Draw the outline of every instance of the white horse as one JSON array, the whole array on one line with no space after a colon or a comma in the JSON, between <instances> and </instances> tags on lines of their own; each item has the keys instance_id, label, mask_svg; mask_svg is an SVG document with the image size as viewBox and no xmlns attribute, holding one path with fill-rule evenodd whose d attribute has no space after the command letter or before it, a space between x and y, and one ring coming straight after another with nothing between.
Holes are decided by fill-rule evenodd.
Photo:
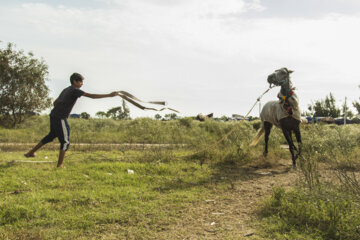
<instances>
[{"instance_id":1,"label":"white horse","mask_svg":"<svg viewBox=\"0 0 360 240\"><path fill-rule=\"evenodd\" d=\"M266 103L262 109L260 116L262 123L262 125L250 146L256 146L265 131L265 145L264 156L266 156L268 152L268 141L272 126L274 125L282 129L282 131L287 141L292 158L293 166L296 170L296 160L301 152L302 145L299 125L301 122L301 115L297 95L293 91L291 87L290 76L291 71L285 68L283 68L276 71L268 76L268 81L270 84L281 85L281 89L280 94L285 95L281 101L270 101ZM297 140L299 149L296 148L292 139L292 132L294 132Z\"/></svg>"}]
</instances>

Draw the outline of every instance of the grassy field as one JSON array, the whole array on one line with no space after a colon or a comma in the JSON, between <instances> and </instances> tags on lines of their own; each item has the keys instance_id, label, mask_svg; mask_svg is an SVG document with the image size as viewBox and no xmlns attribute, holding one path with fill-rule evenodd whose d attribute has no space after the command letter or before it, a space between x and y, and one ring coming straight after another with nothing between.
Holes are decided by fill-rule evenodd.
<instances>
[{"instance_id":1,"label":"grassy field","mask_svg":"<svg viewBox=\"0 0 360 240\"><path fill-rule=\"evenodd\" d=\"M360 164L358 157L360 150L360 126L302 125L302 131L304 147L297 172L292 170L290 156L287 150L279 148L285 141L278 129L273 130L270 140L270 153L267 159L262 158L263 143L255 148L247 147L259 126L259 122L244 123L207 121L202 123L188 119L164 122L147 119L138 119L129 121L93 120L74 119L70 120L72 145L64 161L65 169L55 169L58 151L56 144L39 151L34 161L46 161L42 163L26 163L23 154L31 145L10 145L14 143L37 143L48 131L48 117L36 117L15 129L0 129L0 143L12 143L0 146L0 235L0 239L244 239L360 239L360 189L358 184ZM212 145L236 125L236 131L220 144ZM80 143L103 143L106 145L81 145ZM140 143L140 145L120 145L124 143ZM153 146L144 144L171 144Z\"/></svg>"},{"instance_id":2,"label":"grassy field","mask_svg":"<svg viewBox=\"0 0 360 240\"><path fill-rule=\"evenodd\" d=\"M30 239L77 239L99 238L107 235L119 237L119 239L155 239L158 231L164 231L186 212L186 207L195 202L203 200L206 194L203 190L209 186L210 171L207 167L194 163L180 161L169 163L143 161L137 158L143 157L136 152L104 152L98 151L89 153L77 152L70 154L66 161L66 169L56 169L53 164L4 164L4 160L21 159L21 153L2 153L1 176L1 196L2 202L1 206L0 237L12 239L17 238ZM56 151L45 151L39 154L38 159L56 159ZM128 170L132 170L134 174L129 174Z\"/></svg>"}]
</instances>

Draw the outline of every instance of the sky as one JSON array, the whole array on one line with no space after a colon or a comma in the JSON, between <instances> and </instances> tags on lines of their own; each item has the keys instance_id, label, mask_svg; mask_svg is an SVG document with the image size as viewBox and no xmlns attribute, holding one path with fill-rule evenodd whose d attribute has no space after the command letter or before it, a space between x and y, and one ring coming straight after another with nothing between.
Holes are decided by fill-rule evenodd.
<instances>
[{"instance_id":1,"label":"sky","mask_svg":"<svg viewBox=\"0 0 360 240\"><path fill-rule=\"evenodd\" d=\"M49 68L49 81L50 95L54 100L65 87L69 86L69 76L74 72L80 72L85 78L82 90L89 93L109 93L113 91L124 90L145 101L164 100L170 107L180 111L180 116L214 113L215 118L235 114L245 115L263 92L268 88L267 76L279 68L286 67L294 71L291 77L303 111L314 101L324 99L331 91L340 107L347 97L348 106L360 97L360 15L360 1L356 0L88 0L0 0L0 47L5 47L8 42L16 44L16 49L34 53L35 57L44 59ZM97 111L104 111L121 105L121 98L91 99L81 96L73 109L73 113L89 112L93 117ZM131 117L152 117L159 112L140 110L129 104ZM275 99L280 88L274 88L261 99L261 104ZM259 110L257 105L250 115L259 116ZM172 113L164 110L161 115Z\"/></svg>"}]
</instances>

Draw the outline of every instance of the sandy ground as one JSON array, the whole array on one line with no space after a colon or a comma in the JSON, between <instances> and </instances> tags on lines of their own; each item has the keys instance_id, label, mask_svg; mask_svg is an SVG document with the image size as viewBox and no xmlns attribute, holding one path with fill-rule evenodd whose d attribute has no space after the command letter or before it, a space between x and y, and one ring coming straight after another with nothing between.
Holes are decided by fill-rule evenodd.
<instances>
[{"instance_id":1,"label":"sandy ground","mask_svg":"<svg viewBox=\"0 0 360 240\"><path fill-rule=\"evenodd\" d=\"M297 172L292 169L290 159L281 159L276 163L266 163L261 166L253 164L237 170L231 174L241 174L239 179L229 180L229 188L228 190L213 194L214 197L203 202L200 206L196 206L192 209L188 209L188 217L178 222L178 225L167 231L170 236L177 236L176 239L210 239L263 239L256 232L254 224L257 210L261 201L265 198L271 196L273 187L281 186L285 188L289 188L295 185L299 177ZM233 178L229 175L229 179Z\"/></svg>"}]
</instances>

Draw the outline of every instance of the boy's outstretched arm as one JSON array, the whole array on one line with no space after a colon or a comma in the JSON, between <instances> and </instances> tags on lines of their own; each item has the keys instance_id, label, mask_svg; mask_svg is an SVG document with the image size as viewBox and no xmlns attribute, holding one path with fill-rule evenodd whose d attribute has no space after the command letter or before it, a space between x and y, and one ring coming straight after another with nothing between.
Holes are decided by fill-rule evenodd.
<instances>
[{"instance_id":1,"label":"boy's outstretched arm","mask_svg":"<svg viewBox=\"0 0 360 240\"><path fill-rule=\"evenodd\" d=\"M116 92L111 92L113 93L105 94L98 94L84 93L83 96L88 97L94 99L102 98L113 97L119 94Z\"/></svg>"}]
</instances>

